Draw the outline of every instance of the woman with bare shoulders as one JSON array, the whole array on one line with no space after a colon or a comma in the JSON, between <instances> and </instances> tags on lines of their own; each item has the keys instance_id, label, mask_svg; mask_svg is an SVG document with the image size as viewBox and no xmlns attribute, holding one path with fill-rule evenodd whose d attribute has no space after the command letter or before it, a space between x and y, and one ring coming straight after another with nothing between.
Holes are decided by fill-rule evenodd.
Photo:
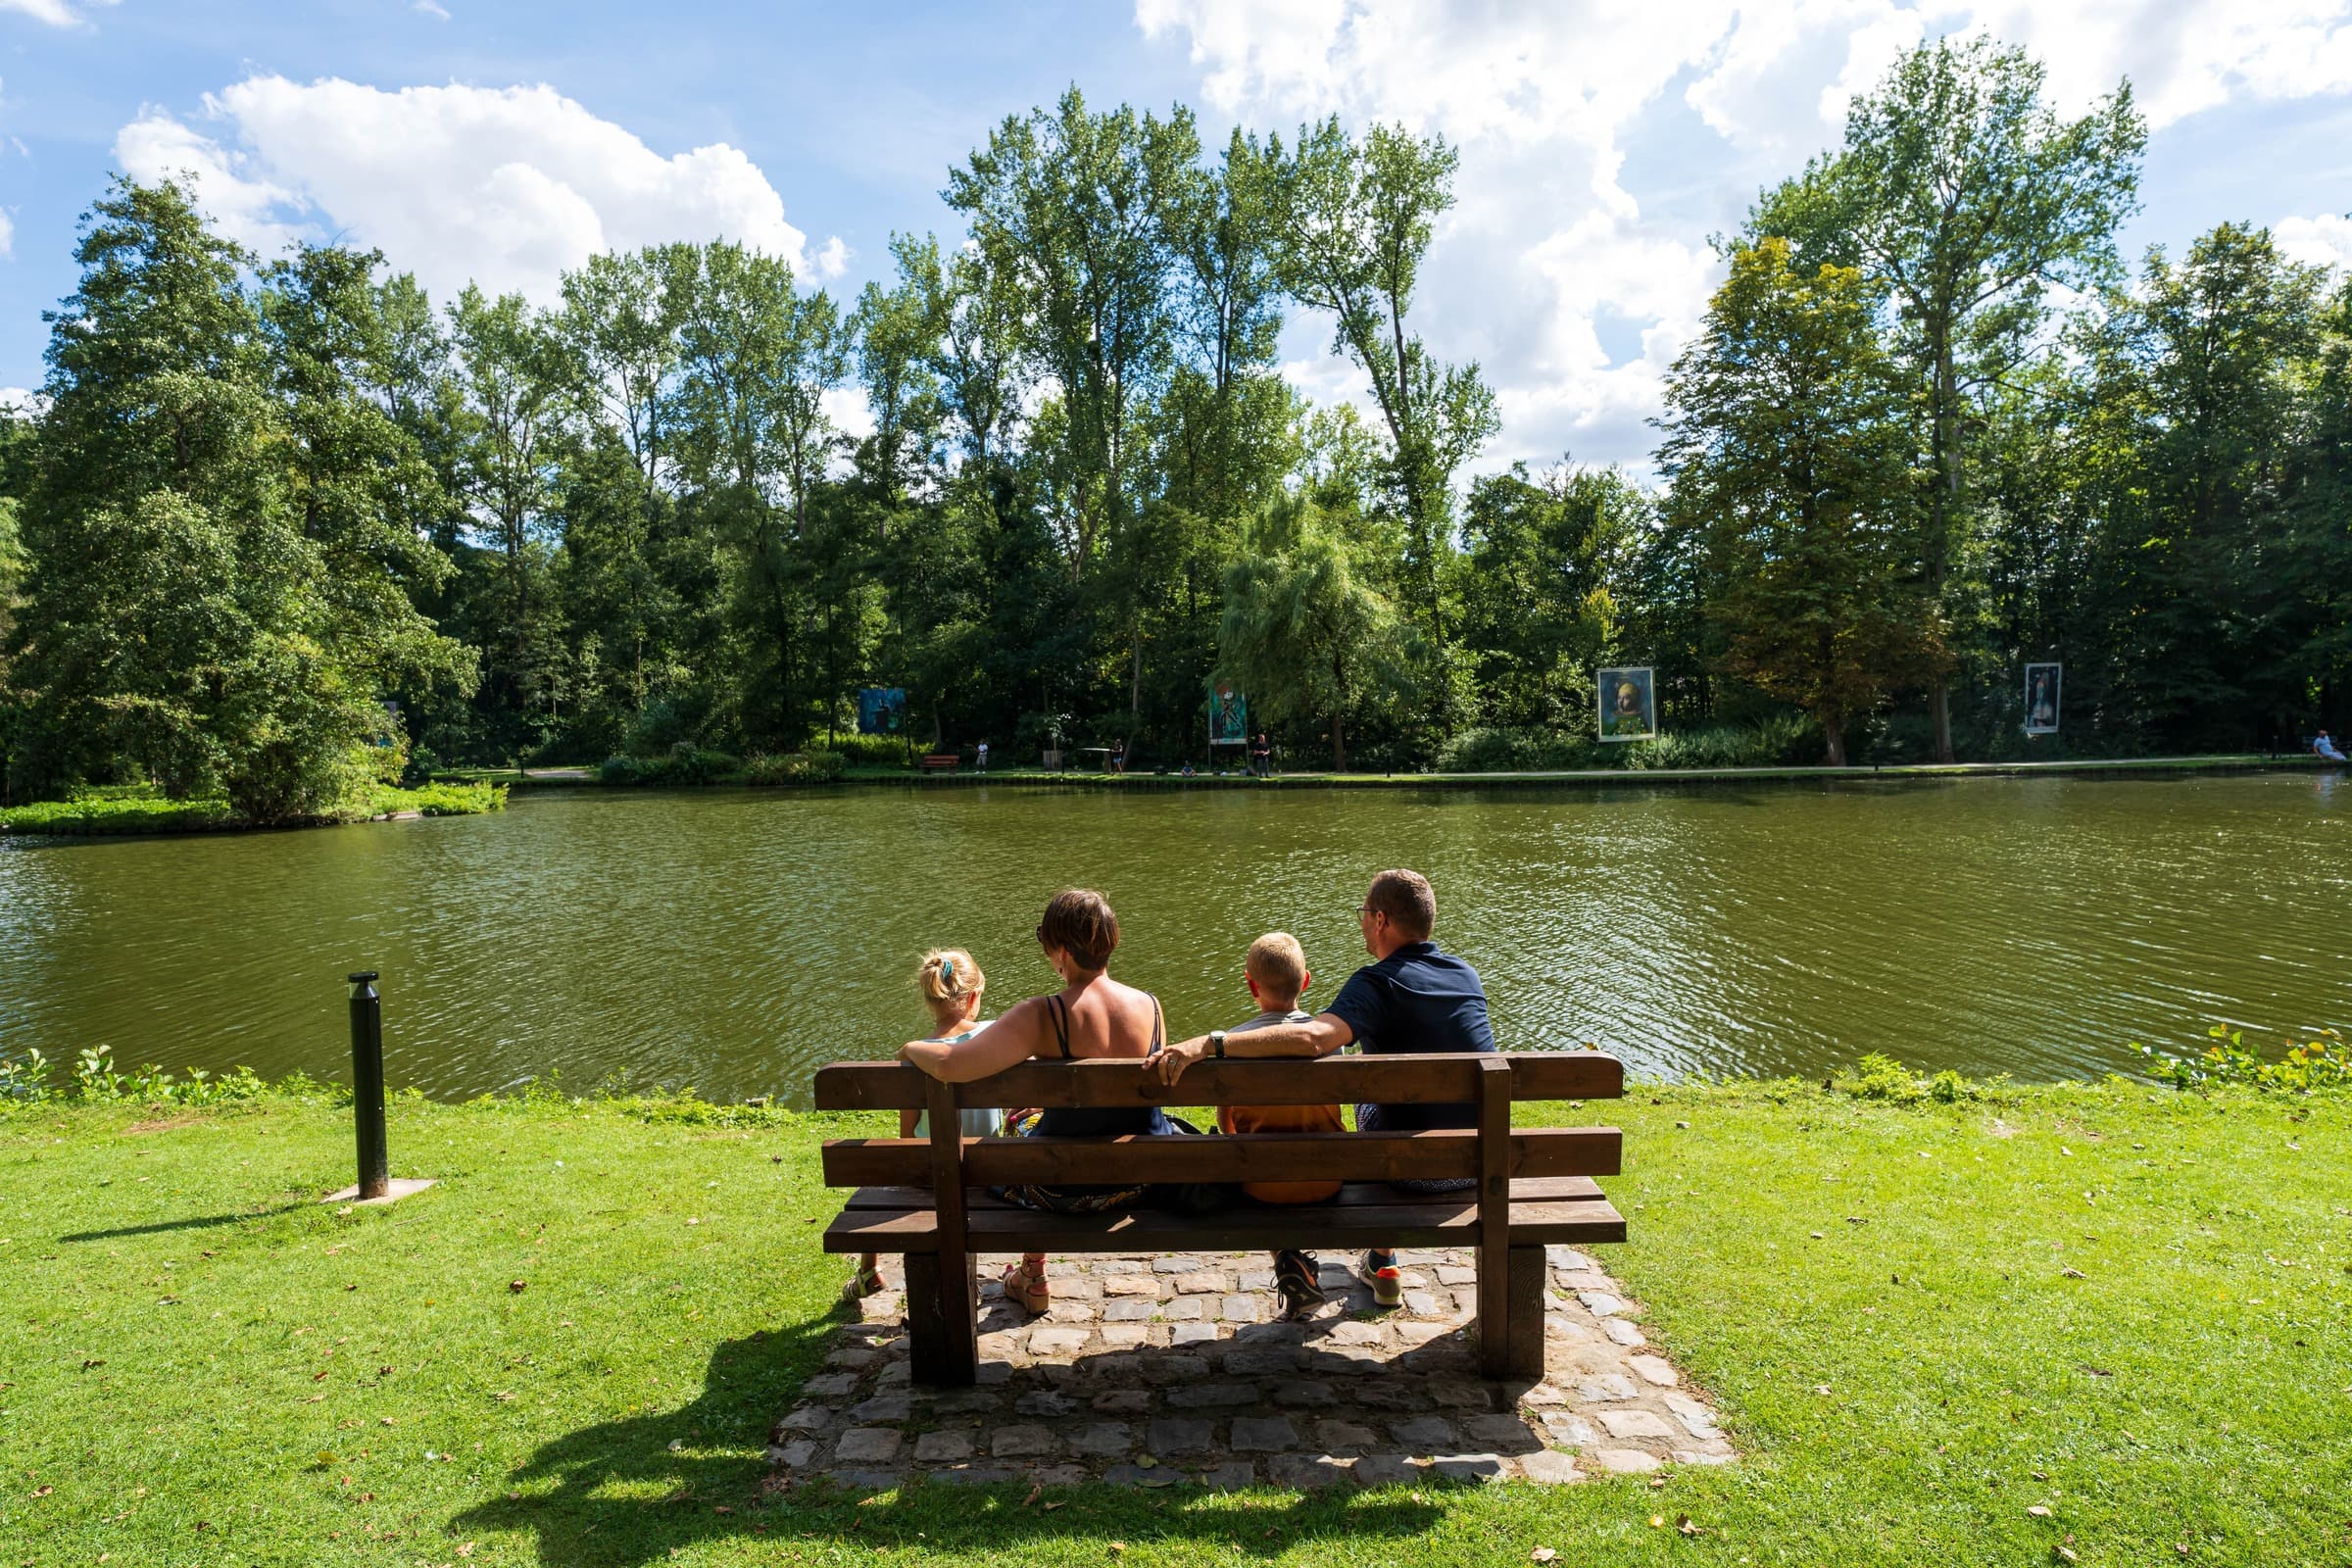
<instances>
[{"instance_id":1,"label":"woman with bare shoulders","mask_svg":"<svg viewBox=\"0 0 2352 1568\"><path fill-rule=\"evenodd\" d=\"M1065 985L1056 995L1028 999L1005 1010L987 1031L956 1041L916 1041L904 1046L899 1056L945 1083L962 1083L987 1078L1028 1059L1146 1059L1162 1046L1165 1022L1156 997L1108 978L1106 965L1119 941L1118 922L1105 898L1098 892L1071 889L1054 897L1036 930L1037 941ZM1039 1115L1031 1136L1089 1137L1168 1133L1171 1128L1158 1107L1049 1107ZM1025 1187L1005 1189L1004 1197L1027 1206L1062 1212L1098 1212L1129 1206L1145 1198L1145 1188ZM1043 1253L1029 1253L1004 1274L1004 1295L1032 1312L1043 1312L1051 1300Z\"/></svg>"}]
</instances>

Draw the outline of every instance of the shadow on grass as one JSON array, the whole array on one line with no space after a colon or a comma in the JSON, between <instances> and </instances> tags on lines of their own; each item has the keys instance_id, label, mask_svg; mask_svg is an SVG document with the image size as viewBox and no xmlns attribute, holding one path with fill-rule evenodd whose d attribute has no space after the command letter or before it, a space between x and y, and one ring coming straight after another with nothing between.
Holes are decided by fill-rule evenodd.
<instances>
[{"instance_id":1,"label":"shadow on grass","mask_svg":"<svg viewBox=\"0 0 2352 1568\"><path fill-rule=\"evenodd\" d=\"M299 1201L272 1208L225 1214L206 1215L105 1230L67 1234L56 1238L61 1243L83 1243L112 1240L139 1236L245 1224L269 1219L316 1205Z\"/></svg>"},{"instance_id":2,"label":"shadow on grass","mask_svg":"<svg viewBox=\"0 0 2352 1568\"><path fill-rule=\"evenodd\" d=\"M1058 1489L1031 1499L1026 1482L987 1489L921 1483L877 1499L826 1486L772 1493L762 1437L827 1346L838 1319L830 1317L717 1345L699 1397L676 1409L596 1424L550 1441L509 1476L510 1494L456 1514L448 1527L463 1537L495 1531L533 1534L541 1562L570 1568L612 1568L654 1563L708 1540L830 1541L871 1548L906 1544L937 1552L1093 1542L1087 1552L1099 1557L1102 1543L1191 1540L1268 1557L1308 1541L1418 1538L1437 1523L1443 1508L1420 1493L1256 1495L1245 1509L1199 1490Z\"/></svg>"}]
</instances>

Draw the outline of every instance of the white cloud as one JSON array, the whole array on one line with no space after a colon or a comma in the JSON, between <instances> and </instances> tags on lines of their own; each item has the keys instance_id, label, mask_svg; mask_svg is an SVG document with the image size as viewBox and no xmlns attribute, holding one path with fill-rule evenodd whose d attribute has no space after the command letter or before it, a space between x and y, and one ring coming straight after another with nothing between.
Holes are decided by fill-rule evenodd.
<instances>
[{"instance_id":1,"label":"white cloud","mask_svg":"<svg viewBox=\"0 0 2352 1568\"><path fill-rule=\"evenodd\" d=\"M1280 127L1334 112L1352 124L1382 119L1444 134L1463 150L1456 205L1434 241L1415 319L1441 359L1478 359L1498 391L1505 426L1481 467L1522 458L1646 462L1664 370L1700 317L1718 271L1705 235L1736 226L1758 188L1838 139L1847 105L1919 38L1984 26L2035 52L2049 67L2053 100L2075 110L2131 74L2142 110L2157 126L2231 98L2282 99L2352 89L2352 0L1786 0L1770 6L1727 0L1564 0L1544 4L1468 0L1135 0L1136 23L1148 37L1183 40L1208 101L1250 123Z\"/></svg>"},{"instance_id":2,"label":"white cloud","mask_svg":"<svg viewBox=\"0 0 2352 1568\"><path fill-rule=\"evenodd\" d=\"M205 99L203 118L192 125L152 108L118 135L117 154L127 172L142 179L193 169L201 201L227 232L267 256L295 238L333 238L381 249L395 268L414 270L438 300L452 298L470 279L492 293L518 291L544 303L557 297L560 272L601 250L627 250L669 239L732 238L808 269L804 232L787 220L781 196L746 155L723 143L663 157L625 129L545 85L495 89L459 85L382 90L332 77L302 85L279 75L257 75Z\"/></svg>"},{"instance_id":3,"label":"white cloud","mask_svg":"<svg viewBox=\"0 0 2352 1568\"><path fill-rule=\"evenodd\" d=\"M2273 228L2274 240L2281 254L2295 261L2341 269L2352 269L2352 215L2322 215L2314 217L2288 217L2278 221Z\"/></svg>"},{"instance_id":4,"label":"white cloud","mask_svg":"<svg viewBox=\"0 0 2352 1568\"><path fill-rule=\"evenodd\" d=\"M39 412L45 402L41 395L25 388L0 385L0 413L13 416L29 416Z\"/></svg>"},{"instance_id":5,"label":"white cloud","mask_svg":"<svg viewBox=\"0 0 2352 1568\"><path fill-rule=\"evenodd\" d=\"M4 209L0 209L0 260L13 259L13 221L8 212Z\"/></svg>"},{"instance_id":6,"label":"white cloud","mask_svg":"<svg viewBox=\"0 0 2352 1568\"><path fill-rule=\"evenodd\" d=\"M451 12L434 0L414 0L413 9L418 13L443 22L451 21Z\"/></svg>"},{"instance_id":7,"label":"white cloud","mask_svg":"<svg viewBox=\"0 0 2352 1568\"><path fill-rule=\"evenodd\" d=\"M829 237L823 246L819 248L813 259L814 270L818 276L827 279L838 278L846 270L851 252L839 235Z\"/></svg>"},{"instance_id":8,"label":"white cloud","mask_svg":"<svg viewBox=\"0 0 2352 1568\"><path fill-rule=\"evenodd\" d=\"M88 24L87 19L76 9L76 4L89 7L102 7L117 4L120 0L0 0L0 13L16 13L54 26L65 27Z\"/></svg>"}]
</instances>

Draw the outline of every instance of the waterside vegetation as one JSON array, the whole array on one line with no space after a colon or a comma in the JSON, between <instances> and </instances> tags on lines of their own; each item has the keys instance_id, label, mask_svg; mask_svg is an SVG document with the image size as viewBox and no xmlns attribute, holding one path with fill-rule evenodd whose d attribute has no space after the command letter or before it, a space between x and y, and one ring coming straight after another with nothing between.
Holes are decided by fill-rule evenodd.
<instances>
[{"instance_id":1,"label":"waterside vegetation","mask_svg":"<svg viewBox=\"0 0 2352 1568\"><path fill-rule=\"evenodd\" d=\"M1004 120L945 178L963 236L895 235L890 274L840 300L774 258L720 239L591 257L549 302L467 290L438 303L373 254L318 245L257 259L222 237L178 185L116 184L87 214L35 414L0 420L0 730L13 799L58 799L74 783L153 781L172 800L221 799L251 822L331 814L368 782L415 781L446 766L566 763L659 776L685 756L850 758L861 689L905 691L902 754L990 744L1000 758L1125 742L1131 766L1204 764L1207 683L1236 680L1291 767L1599 766L1594 672L1650 665L1665 730L1698 761L1950 761L2288 749L2352 712L2352 282L2286 257L2259 224L2223 220L2183 246L2122 257L2146 133L2129 86L2063 114L2028 55L1974 36L1924 43L1853 102L1842 140L1758 198L1721 249L1722 285L1665 379L1655 482L1573 462L1478 471L1501 425L1485 371L1424 331L1425 262L1442 237L1460 152L1440 138L1334 120L1204 144L1192 113L1061 99ZM1311 407L1281 371L1280 327L1302 313L1370 393L1365 406ZM2023 666L2063 663L2062 735L2021 733Z\"/></svg>"}]
</instances>

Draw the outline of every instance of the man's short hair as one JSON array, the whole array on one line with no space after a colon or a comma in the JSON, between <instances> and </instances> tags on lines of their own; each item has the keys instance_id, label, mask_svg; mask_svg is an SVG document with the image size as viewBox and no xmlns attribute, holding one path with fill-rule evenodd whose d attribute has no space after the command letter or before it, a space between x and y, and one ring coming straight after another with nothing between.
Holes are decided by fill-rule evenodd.
<instances>
[{"instance_id":1,"label":"man's short hair","mask_svg":"<svg viewBox=\"0 0 2352 1568\"><path fill-rule=\"evenodd\" d=\"M1263 991L1276 998L1287 998L1295 1002L1306 978L1307 970L1301 946L1294 936L1284 932L1270 932L1253 941L1246 959L1246 973Z\"/></svg>"},{"instance_id":2,"label":"man's short hair","mask_svg":"<svg viewBox=\"0 0 2352 1568\"><path fill-rule=\"evenodd\" d=\"M1376 874L1365 899L1365 908L1388 917L1389 923L1409 941L1426 941L1431 937L1437 912L1434 894L1426 877L1411 869L1390 869Z\"/></svg>"},{"instance_id":3,"label":"man's short hair","mask_svg":"<svg viewBox=\"0 0 2352 1568\"><path fill-rule=\"evenodd\" d=\"M1050 903L1035 934L1043 947L1059 950L1087 971L1099 971L1105 967L1120 939L1118 921L1104 895L1094 890L1072 889L1057 893Z\"/></svg>"}]
</instances>

